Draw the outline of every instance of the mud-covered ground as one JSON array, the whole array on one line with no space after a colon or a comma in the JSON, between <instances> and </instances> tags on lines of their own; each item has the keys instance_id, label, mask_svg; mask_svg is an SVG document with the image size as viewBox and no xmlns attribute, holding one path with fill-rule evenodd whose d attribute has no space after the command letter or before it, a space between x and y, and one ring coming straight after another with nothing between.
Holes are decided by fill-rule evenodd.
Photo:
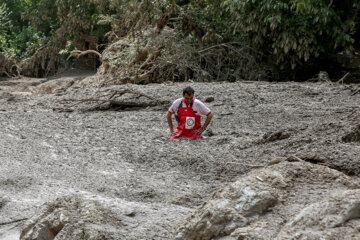
<instances>
[{"instance_id":1,"label":"mud-covered ground","mask_svg":"<svg viewBox=\"0 0 360 240\"><path fill-rule=\"evenodd\" d=\"M61 197L77 194L84 198L97 200L109 210L121 216L122 227L117 230L123 239L172 239L174 229L180 221L192 214L215 190L236 177L246 174L257 166L264 166L276 158L294 156L314 164L321 164L340 171L356 179L360 176L360 139L356 136L360 123L360 94L351 95L350 91L340 84L287 82L283 83L255 82L175 83L113 86L102 89L133 89L153 97L158 100L171 102L181 96L182 89L187 86L194 87L196 97L204 102L215 113L210 125L211 133L203 140L182 139L169 141L170 135L165 115L169 104L164 104L153 107L104 111L89 103L64 102L63 99L78 99L93 98L100 89L75 87L61 89L49 94L39 94L31 89L50 80L78 82L90 74L85 72L72 72L48 79L0 79L0 239L5 240L19 239L25 220L31 217L41 205ZM205 102L208 97L213 97L215 101Z\"/></svg>"}]
</instances>

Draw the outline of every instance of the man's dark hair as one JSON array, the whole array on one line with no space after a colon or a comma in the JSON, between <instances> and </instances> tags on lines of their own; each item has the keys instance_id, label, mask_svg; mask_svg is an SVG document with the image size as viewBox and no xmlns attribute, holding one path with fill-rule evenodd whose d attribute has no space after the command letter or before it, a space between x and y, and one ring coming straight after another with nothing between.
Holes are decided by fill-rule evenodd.
<instances>
[{"instance_id":1,"label":"man's dark hair","mask_svg":"<svg viewBox=\"0 0 360 240\"><path fill-rule=\"evenodd\" d=\"M189 87L185 87L187 88L183 89L183 95L188 94L190 96L191 94L195 94L193 93L195 92L193 88Z\"/></svg>"}]
</instances>

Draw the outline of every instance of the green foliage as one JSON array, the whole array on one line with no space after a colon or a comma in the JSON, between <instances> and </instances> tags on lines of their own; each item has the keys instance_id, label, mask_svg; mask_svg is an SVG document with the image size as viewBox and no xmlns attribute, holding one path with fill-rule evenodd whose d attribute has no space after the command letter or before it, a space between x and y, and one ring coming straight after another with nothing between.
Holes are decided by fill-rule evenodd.
<instances>
[{"instance_id":1,"label":"green foliage","mask_svg":"<svg viewBox=\"0 0 360 240\"><path fill-rule=\"evenodd\" d=\"M263 49L264 53L272 53L275 57L278 64L283 68L289 65L293 68L298 65L324 55L351 47L354 41L350 34L356 24L351 20L341 20L341 12L334 7L329 5L329 1L320 0L226 0L222 4L224 11L228 12L228 16L232 19L230 30L237 34L244 32L249 33L250 39L257 48Z\"/></svg>"},{"instance_id":2,"label":"green foliage","mask_svg":"<svg viewBox=\"0 0 360 240\"><path fill-rule=\"evenodd\" d=\"M9 0L3 0L6 2L0 6L0 51L9 57L16 57L20 59L25 58L30 56L41 46L46 43L48 39L43 32L30 25L28 21L24 17L26 13L31 7L31 1Z\"/></svg>"},{"instance_id":3,"label":"green foliage","mask_svg":"<svg viewBox=\"0 0 360 240\"><path fill-rule=\"evenodd\" d=\"M9 15L10 14L9 9L8 9L6 4L4 3L0 5L0 34L2 35L6 33L10 28L12 26L11 23Z\"/></svg>"},{"instance_id":4,"label":"green foliage","mask_svg":"<svg viewBox=\"0 0 360 240\"><path fill-rule=\"evenodd\" d=\"M25 8L21 11L22 19L28 22L27 26L30 25L35 28L38 32L42 32L46 35L51 35L59 26L57 19L57 9L55 3L57 2L54 0L27 0Z\"/></svg>"},{"instance_id":5,"label":"green foliage","mask_svg":"<svg viewBox=\"0 0 360 240\"><path fill-rule=\"evenodd\" d=\"M3 0L4 2L0 7L0 52L7 53L16 56L21 60L30 56L47 44L50 40L61 41L71 39L81 36L81 34L94 35L102 37L111 29L107 26L102 26L97 24L100 15L96 10L96 6L92 1L76 0Z\"/></svg>"},{"instance_id":6,"label":"green foliage","mask_svg":"<svg viewBox=\"0 0 360 240\"><path fill-rule=\"evenodd\" d=\"M0 52L5 52L5 50L7 46L8 33L7 33L11 26L11 22L9 16L9 11L5 3L0 5Z\"/></svg>"},{"instance_id":7,"label":"green foliage","mask_svg":"<svg viewBox=\"0 0 360 240\"><path fill-rule=\"evenodd\" d=\"M10 44L13 49L15 50L15 54L21 58L26 58L31 56L39 49L47 43L49 39L47 38L43 32L37 31L34 27L30 26L26 27L24 27L20 33L15 36L13 40L10 40Z\"/></svg>"}]
</instances>

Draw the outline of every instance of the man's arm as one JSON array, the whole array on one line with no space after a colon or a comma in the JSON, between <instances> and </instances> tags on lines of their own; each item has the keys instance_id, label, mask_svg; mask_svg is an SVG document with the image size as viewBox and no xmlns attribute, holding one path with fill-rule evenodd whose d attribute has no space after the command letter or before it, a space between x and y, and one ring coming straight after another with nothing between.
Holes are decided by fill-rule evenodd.
<instances>
[{"instance_id":1,"label":"man's arm","mask_svg":"<svg viewBox=\"0 0 360 240\"><path fill-rule=\"evenodd\" d=\"M204 129L206 129L210 123L213 116L213 115L212 111L207 117L203 126Z\"/></svg>"},{"instance_id":2,"label":"man's arm","mask_svg":"<svg viewBox=\"0 0 360 240\"><path fill-rule=\"evenodd\" d=\"M167 113L167 119L171 134L173 135L175 133L174 130L172 119L172 116L173 112L172 114L169 110Z\"/></svg>"}]
</instances>

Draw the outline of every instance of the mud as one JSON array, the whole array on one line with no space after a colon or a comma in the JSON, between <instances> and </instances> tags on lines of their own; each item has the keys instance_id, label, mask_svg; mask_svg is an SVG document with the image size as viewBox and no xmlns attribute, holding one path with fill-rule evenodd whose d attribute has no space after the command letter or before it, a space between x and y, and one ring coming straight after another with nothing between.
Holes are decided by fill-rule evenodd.
<instances>
[{"instance_id":1,"label":"mud","mask_svg":"<svg viewBox=\"0 0 360 240\"><path fill-rule=\"evenodd\" d=\"M177 83L169 82L161 84L112 86L100 90L130 88L142 92L159 100L171 102L180 96L184 87L193 86L197 98L203 101L213 98L207 105L214 113L208 136L202 140L183 139L171 141L165 115L168 104L146 108L126 109L119 111L103 111L94 103L73 104L62 100L92 98L100 89L75 87L69 88L59 88L49 94L41 94L33 89L44 83L65 81L77 83L93 73L73 71L50 79L0 79L0 240L18 239L25 220L31 217L41 205L59 198L76 194L90 200L97 200L110 211L122 215L122 235L127 239L172 239L174 230L179 222L190 215L209 198L213 191L237 177L246 174L255 167L266 166L274 160L283 157L295 156L311 163L324 165L357 179L360 175L360 148L358 134L360 118L360 94L354 95L340 84L287 82L283 83L255 82Z\"/></svg>"}]
</instances>

